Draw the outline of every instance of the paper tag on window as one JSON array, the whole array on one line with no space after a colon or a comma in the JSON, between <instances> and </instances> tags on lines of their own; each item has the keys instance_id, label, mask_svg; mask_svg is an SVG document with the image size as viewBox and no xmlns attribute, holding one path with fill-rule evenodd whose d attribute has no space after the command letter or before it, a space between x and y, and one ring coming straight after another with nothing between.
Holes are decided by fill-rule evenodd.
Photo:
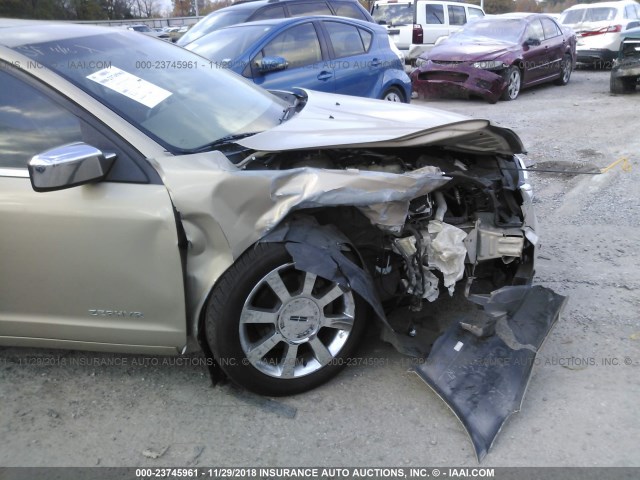
<instances>
[{"instance_id":1,"label":"paper tag on window","mask_svg":"<svg viewBox=\"0 0 640 480\"><path fill-rule=\"evenodd\" d=\"M113 66L89 74L86 78L100 84L125 96L150 108L154 107L173 94L172 93L145 80Z\"/></svg>"}]
</instances>

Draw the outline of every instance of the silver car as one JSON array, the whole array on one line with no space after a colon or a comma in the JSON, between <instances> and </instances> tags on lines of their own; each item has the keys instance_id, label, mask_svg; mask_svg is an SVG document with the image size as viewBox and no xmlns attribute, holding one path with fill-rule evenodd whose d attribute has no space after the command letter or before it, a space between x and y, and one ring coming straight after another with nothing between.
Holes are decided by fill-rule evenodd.
<instances>
[{"instance_id":1,"label":"silver car","mask_svg":"<svg viewBox=\"0 0 640 480\"><path fill-rule=\"evenodd\" d=\"M117 29L0 20L0 218L4 226L0 241L0 345L178 355L200 349L216 361L218 373L249 389L267 395L294 394L326 382L348 362L365 327L379 324L384 338L405 353L435 360L421 365L416 372L446 399L474 434L477 455L483 456L503 422L519 405L532 367L477 377L480 362L472 375L445 376L438 369L469 371L466 355L485 357L498 348L504 355L533 356L555 322L563 299L542 287L531 287L537 238L520 141L513 132L484 121L422 107L300 90L270 93L188 51L153 38ZM420 342L410 319L457 288L485 310L447 329L433 346ZM482 415L466 412L464 394L493 403ZM492 391L515 392L499 402L473 390ZM501 336L505 328L526 346L523 350Z\"/></svg>"}]
</instances>

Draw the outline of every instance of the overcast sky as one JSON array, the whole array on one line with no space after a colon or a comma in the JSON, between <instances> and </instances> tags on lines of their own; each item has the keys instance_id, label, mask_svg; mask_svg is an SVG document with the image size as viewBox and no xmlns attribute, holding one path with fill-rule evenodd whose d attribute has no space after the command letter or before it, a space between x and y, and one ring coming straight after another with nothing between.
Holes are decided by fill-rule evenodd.
<instances>
[{"instance_id":1,"label":"overcast sky","mask_svg":"<svg viewBox=\"0 0 640 480\"><path fill-rule=\"evenodd\" d=\"M157 2L160 8L160 11L165 12L163 11L170 10L171 10L172 6L171 0L158 0Z\"/></svg>"}]
</instances>

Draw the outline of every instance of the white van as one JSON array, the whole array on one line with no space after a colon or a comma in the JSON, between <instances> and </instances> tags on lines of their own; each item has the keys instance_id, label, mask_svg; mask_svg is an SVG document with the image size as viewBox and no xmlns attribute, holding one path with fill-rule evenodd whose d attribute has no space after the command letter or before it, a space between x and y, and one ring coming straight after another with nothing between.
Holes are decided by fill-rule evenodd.
<instances>
[{"instance_id":1,"label":"white van","mask_svg":"<svg viewBox=\"0 0 640 480\"><path fill-rule=\"evenodd\" d=\"M442 1L416 0L379 0L374 2L371 12L372 17L376 23L386 26L390 37L405 56L406 64L414 65L416 58L459 29L471 19L485 16L484 11L479 6L465 3Z\"/></svg>"}]
</instances>

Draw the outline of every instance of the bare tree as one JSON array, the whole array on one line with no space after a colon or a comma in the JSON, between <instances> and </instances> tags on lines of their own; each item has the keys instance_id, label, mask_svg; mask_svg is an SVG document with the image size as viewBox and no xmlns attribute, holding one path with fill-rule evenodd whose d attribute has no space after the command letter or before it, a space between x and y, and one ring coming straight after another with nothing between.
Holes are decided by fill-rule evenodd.
<instances>
[{"instance_id":1,"label":"bare tree","mask_svg":"<svg viewBox=\"0 0 640 480\"><path fill-rule=\"evenodd\" d=\"M135 0L135 12L138 17L145 18L149 18L157 16L159 13L159 7L158 0Z\"/></svg>"}]
</instances>

